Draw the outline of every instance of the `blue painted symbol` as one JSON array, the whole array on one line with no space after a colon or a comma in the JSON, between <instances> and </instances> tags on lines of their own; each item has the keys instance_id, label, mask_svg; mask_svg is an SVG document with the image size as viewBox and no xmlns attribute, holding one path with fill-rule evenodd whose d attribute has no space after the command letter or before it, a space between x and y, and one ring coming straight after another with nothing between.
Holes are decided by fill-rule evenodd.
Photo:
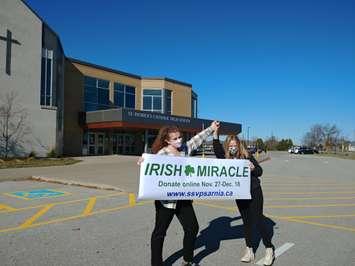
<instances>
[{"instance_id":1,"label":"blue painted symbol","mask_svg":"<svg viewBox=\"0 0 355 266\"><path fill-rule=\"evenodd\" d=\"M33 199L50 198L54 197L63 196L67 195L69 193L54 190L50 189L36 189L38 190L24 191L20 191L9 193L9 195L25 199Z\"/></svg>"}]
</instances>

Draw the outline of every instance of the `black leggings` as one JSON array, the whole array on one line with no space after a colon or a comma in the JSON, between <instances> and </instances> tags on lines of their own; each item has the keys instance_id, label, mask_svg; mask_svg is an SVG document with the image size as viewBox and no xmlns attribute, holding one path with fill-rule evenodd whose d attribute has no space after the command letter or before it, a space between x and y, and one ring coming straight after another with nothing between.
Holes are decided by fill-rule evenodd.
<instances>
[{"instance_id":1,"label":"black leggings","mask_svg":"<svg viewBox=\"0 0 355 266\"><path fill-rule=\"evenodd\" d=\"M162 256L163 244L166 232L175 214L182 225L184 231L183 248L183 256L184 260L190 262L193 260L193 256L195 241L199 230L199 226L197 220L191 201L179 200L177 203L176 209L170 209L166 208L162 205L160 201L155 201L156 214L155 225L151 238L151 262L152 266L162 266L163 264Z\"/></svg>"},{"instance_id":2,"label":"black leggings","mask_svg":"<svg viewBox=\"0 0 355 266\"><path fill-rule=\"evenodd\" d=\"M251 195L252 199L250 200L236 200L237 205L243 221L245 234L245 239L247 247L252 247L252 235L253 225L256 224L257 228L261 234L262 240L266 248L272 248L273 246L271 242L271 234L272 233L268 232L263 213L263 194L260 186L259 187L251 191Z\"/></svg>"}]
</instances>

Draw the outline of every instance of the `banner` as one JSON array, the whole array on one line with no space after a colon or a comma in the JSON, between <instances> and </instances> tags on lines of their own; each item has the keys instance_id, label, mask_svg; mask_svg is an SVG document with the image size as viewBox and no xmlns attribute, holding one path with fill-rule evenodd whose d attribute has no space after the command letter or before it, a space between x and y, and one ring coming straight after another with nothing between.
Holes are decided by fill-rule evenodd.
<instances>
[{"instance_id":1,"label":"banner","mask_svg":"<svg viewBox=\"0 0 355 266\"><path fill-rule=\"evenodd\" d=\"M233 199L250 199L250 169L248 160L224 159L197 158L189 157L180 157L161 155L143 154L144 159L140 167L140 177L138 199L172 200L185 199L189 200L196 199L220 200Z\"/></svg>"}]
</instances>

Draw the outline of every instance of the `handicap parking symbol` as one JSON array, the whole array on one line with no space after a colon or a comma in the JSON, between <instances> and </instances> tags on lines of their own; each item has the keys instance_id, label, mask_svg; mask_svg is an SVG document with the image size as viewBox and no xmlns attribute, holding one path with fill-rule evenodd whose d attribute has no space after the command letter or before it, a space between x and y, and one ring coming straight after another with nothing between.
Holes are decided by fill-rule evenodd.
<instances>
[{"instance_id":1,"label":"handicap parking symbol","mask_svg":"<svg viewBox=\"0 0 355 266\"><path fill-rule=\"evenodd\" d=\"M35 199L50 198L64 196L69 194L70 193L55 190L51 189L34 189L36 190L24 191L20 191L8 193L5 194L11 196L16 197L27 200Z\"/></svg>"}]
</instances>

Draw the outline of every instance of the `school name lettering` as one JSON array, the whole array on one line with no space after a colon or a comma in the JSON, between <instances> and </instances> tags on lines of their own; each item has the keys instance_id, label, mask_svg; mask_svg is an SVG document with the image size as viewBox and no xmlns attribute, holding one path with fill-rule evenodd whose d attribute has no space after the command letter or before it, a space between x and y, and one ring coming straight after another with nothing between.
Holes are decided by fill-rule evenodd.
<instances>
[{"instance_id":1,"label":"school name lettering","mask_svg":"<svg viewBox=\"0 0 355 266\"><path fill-rule=\"evenodd\" d=\"M180 165L169 164L147 163L144 173L147 176L153 176L151 175L160 176L191 176L204 177L208 176L209 177L248 177L249 171L249 167L245 166L246 167L232 166L227 167L225 166L201 166L193 167L189 165L184 166Z\"/></svg>"}]
</instances>

